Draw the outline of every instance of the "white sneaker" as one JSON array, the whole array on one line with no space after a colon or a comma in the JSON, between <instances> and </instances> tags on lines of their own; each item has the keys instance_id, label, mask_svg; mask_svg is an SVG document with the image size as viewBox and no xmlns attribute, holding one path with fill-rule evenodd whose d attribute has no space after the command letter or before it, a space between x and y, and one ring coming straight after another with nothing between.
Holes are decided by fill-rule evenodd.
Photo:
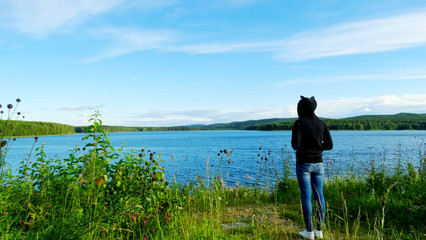
<instances>
[{"instance_id":1,"label":"white sneaker","mask_svg":"<svg viewBox=\"0 0 426 240\"><path fill-rule=\"evenodd\" d=\"M299 233L300 236L306 239L311 239L311 240L315 239L314 232L309 232L305 229L304 231Z\"/></svg>"},{"instance_id":2,"label":"white sneaker","mask_svg":"<svg viewBox=\"0 0 426 240\"><path fill-rule=\"evenodd\" d=\"M314 229L313 232L316 239L322 239L323 238L323 234L322 231L321 231Z\"/></svg>"}]
</instances>

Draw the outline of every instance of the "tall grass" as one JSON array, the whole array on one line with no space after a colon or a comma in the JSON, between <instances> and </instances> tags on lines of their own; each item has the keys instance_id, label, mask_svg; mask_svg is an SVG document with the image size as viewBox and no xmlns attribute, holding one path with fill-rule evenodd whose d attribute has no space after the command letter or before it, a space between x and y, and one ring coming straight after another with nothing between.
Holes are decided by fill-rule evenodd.
<instances>
[{"instance_id":1,"label":"tall grass","mask_svg":"<svg viewBox=\"0 0 426 240\"><path fill-rule=\"evenodd\" d=\"M31 150L27 158L23 159L15 175L5 164L7 151L13 150L13 140L9 139L0 149L2 160L0 180L0 239L298 239L298 233L303 227L298 184L290 172L291 153L283 146L281 163L271 157L270 151L259 149L258 174L254 185L228 184L227 171L232 162L232 150L219 150L217 157L208 161L205 174L183 183L169 182L164 178L164 169L161 165L161 154L142 148L138 149L116 148L110 145L109 136L103 129L99 113L95 113L91 119L92 124L86 129L87 134L84 138L89 142L83 147L76 147L70 151L68 158L62 159L46 156L42 146ZM390 175L379 169L372 169L363 176L350 175L343 177L332 175L325 183L324 190L327 206L324 234L325 239L421 239L425 237L425 172L425 157L423 151L420 157L420 168L416 169L410 164L400 167L400 171ZM284 175L278 176L277 165L282 166Z\"/></svg>"}]
</instances>

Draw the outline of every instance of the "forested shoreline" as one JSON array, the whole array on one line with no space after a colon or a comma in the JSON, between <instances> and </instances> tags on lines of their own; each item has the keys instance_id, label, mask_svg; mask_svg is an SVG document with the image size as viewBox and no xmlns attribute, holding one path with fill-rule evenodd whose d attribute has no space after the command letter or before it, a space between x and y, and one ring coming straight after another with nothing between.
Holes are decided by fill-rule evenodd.
<instances>
[{"instance_id":1,"label":"forested shoreline","mask_svg":"<svg viewBox=\"0 0 426 240\"><path fill-rule=\"evenodd\" d=\"M402 113L393 115L369 115L338 119L332 119L322 118L327 124L330 130L426 130L426 114L421 114ZM253 120L205 125L174 126L164 127L139 127L117 126L110 126L104 125L100 127L107 132L141 132L164 131L188 131L211 130L247 130L270 131L290 131L296 118L274 118L270 119ZM22 136L70 135L68 134L84 133L86 130L86 126L72 126L63 124L46 122L36 122L12 120L0 120L0 134L17 137Z\"/></svg>"},{"instance_id":2,"label":"forested shoreline","mask_svg":"<svg viewBox=\"0 0 426 240\"><path fill-rule=\"evenodd\" d=\"M68 125L56 123L46 122L39 122L16 120L0 120L0 136L3 140L3 136L23 137L34 136L60 135L66 135L75 134L75 127Z\"/></svg>"},{"instance_id":3,"label":"forested shoreline","mask_svg":"<svg viewBox=\"0 0 426 240\"><path fill-rule=\"evenodd\" d=\"M330 130L426 130L426 120L408 120L404 121L394 120L367 120L345 119L324 119L324 121L328 126ZM265 124L247 127L246 130L273 131L287 130L291 130L294 122L281 122L277 123Z\"/></svg>"}]
</instances>

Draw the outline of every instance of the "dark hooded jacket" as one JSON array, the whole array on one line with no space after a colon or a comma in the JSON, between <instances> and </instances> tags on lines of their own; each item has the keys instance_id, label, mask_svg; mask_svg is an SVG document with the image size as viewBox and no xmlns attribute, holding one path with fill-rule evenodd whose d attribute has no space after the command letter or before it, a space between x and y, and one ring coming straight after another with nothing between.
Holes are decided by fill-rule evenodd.
<instances>
[{"instance_id":1,"label":"dark hooded jacket","mask_svg":"<svg viewBox=\"0 0 426 240\"><path fill-rule=\"evenodd\" d=\"M322 152L325 150L330 150L334 147L330 133L326 124L316 116L314 112L317 106L316 101L314 97L308 98L301 96L301 99L298 104L297 108L299 119L295 121L293 126L291 143L294 150L296 150L296 159L297 163L315 163L322 162Z\"/></svg>"}]
</instances>

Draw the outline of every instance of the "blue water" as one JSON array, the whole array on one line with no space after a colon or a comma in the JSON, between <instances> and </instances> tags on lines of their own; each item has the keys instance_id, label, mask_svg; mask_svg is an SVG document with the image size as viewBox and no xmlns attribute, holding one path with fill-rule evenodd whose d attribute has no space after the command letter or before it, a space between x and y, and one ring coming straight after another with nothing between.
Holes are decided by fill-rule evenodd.
<instances>
[{"instance_id":1,"label":"blue water","mask_svg":"<svg viewBox=\"0 0 426 240\"><path fill-rule=\"evenodd\" d=\"M270 132L258 131L187 131L185 132L148 132L126 133L110 133L111 144L116 148L124 146L130 149L135 149L139 150L143 148L152 152L161 153L162 164L165 168L167 179L171 181L185 182L189 180L194 180L197 175L206 177L212 174L209 171L217 172L220 164L219 151L225 149L229 152L233 150L232 156L222 159L221 170L222 174L229 183L254 183L260 170L261 156L268 157L268 173L265 168L260 176L267 176L272 180L283 175L283 158L290 159L291 174L294 174L295 162L295 156L290 143L291 131ZM334 150L324 152L324 159L329 177L336 174L343 175L349 171L356 174L365 174L366 170L370 168L373 162L376 168L383 168L386 172L391 174L399 161L404 170L410 161L417 169L420 164L420 158L425 155L425 149L426 131L332 131ZM81 140L87 134L75 134L77 135L39 137L35 148L44 143L44 149L48 157L67 158L72 148L77 147L81 148L87 143ZM28 157L34 142L34 138L18 138L13 144L7 154L6 161L12 169L16 169L20 162ZM34 159L34 150L30 158Z\"/></svg>"}]
</instances>

